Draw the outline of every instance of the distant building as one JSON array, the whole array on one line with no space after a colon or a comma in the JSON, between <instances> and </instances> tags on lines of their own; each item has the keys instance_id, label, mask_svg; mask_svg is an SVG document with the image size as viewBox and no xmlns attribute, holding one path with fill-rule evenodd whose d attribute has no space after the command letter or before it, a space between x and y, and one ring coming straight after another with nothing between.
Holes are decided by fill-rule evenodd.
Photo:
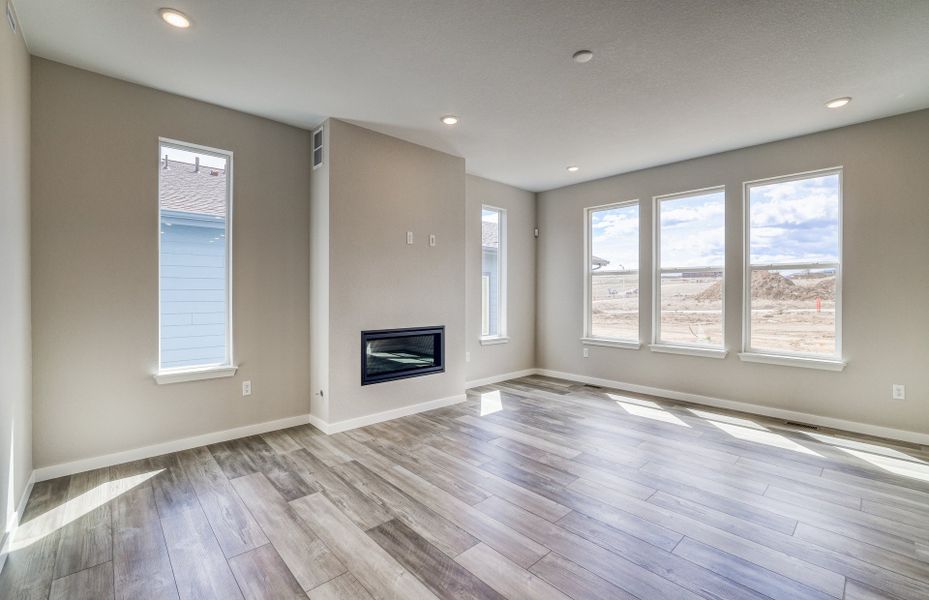
<instances>
[{"instance_id":1,"label":"distant building","mask_svg":"<svg viewBox=\"0 0 929 600\"><path fill-rule=\"evenodd\" d=\"M611 262L607 260L593 255L591 257L591 270L598 270Z\"/></svg>"},{"instance_id":2,"label":"distant building","mask_svg":"<svg viewBox=\"0 0 929 600\"><path fill-rule=\"evenodd\" d=\"M226 251L225 237L226 217L226 175L224 170L163 159L160 172L159 194L161 242L161 367L166 368L224 362L226 358Z\"/></svg>"},{"instance_id":3,"label":"distant building","mask_svg":"<svg viewBox=\"0 0 929 600\"><path fill-rule=\"evenodd\" d=\"M499 229L497 223L482 221L482 300L487 303L487 322L482 323L482 336L491 331L499 331L497 326L499 318L499 308L497 300L499 297L497 291L498 283L497 278L493 275L499 267Z\"/></svg>"}]
</instances>

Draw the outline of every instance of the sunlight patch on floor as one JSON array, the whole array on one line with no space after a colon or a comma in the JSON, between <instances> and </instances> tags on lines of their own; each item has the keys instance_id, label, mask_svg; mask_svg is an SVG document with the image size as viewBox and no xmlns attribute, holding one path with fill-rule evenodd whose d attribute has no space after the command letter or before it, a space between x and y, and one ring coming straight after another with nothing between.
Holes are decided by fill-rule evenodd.
<instances>
[{"instance_id":1,"label":"sunlight patch on floor","mask_svg":"<svg viewBox=\"0 0 929 600\"><path fill-rule=\"evenodd\" d=\"M609 393L607 395L609 398L618 402L622 402L632 404L658 409L662 409L661 405L653 401L621 395Z\"/></svg>"},{"instance_id":2,"label":"sunlight patch on floor","mask_svg":"<svg viewBox=\"0 0 929 600\"><path fill-rule=\"evenodd\" d=\"M650 419L690 428L690 426L678 417L664 409L659 407L656 403L644 400L623 397L610 394L609 396L615 400L617 405L624 409L629 414Z\"/></svg>"},{"instance_id":3,"label":"sunlight patch on floor","mask_svg":"<svg viewBox=\"0 0 929 600\"><path fill-rule=\"evenodd\" d=\"M696 416L709 421L713 421L735 425L765 431L769 431L767 428L749 419L692 408L686 409Z\"/></svg>"},{"instance_id":4,"label":"sunlight patch on floor","mask_svg":"<svg viewBox=\"0 0 929 600\"><path fill-rule=\"evenodd\" d=\"M903 460L845 447L839 447L839 449L868 463L886 471L897 475L929 482L929 466L921 462L914 462L911 460Z\"/></svg>"},{"instance_id":5,"label":"sunlight patch on floor","mask_svg":"<svg viewBox=\"0 0 929 600\"><path fill-rule=\"evenodd\" d=\"M814 432L808 432L804 431L803 434L808 436L815 440L837 447L843 450L847 449L860 451L913 462L922 463L922 461L897 450L892 448L862 441L850 439Z\"/></svg>"},{"instance_id":6,"label":"sunlight patch on floor","mask_svg":"<svg viewBox=\"0 0 929 600\"><path fill-rule=\"evenodd\" d=\"M774 447L790 450L795 452L817 456L821 456L820 454L793 441L782 435L765 430L761 430L728 423L723 423L715 421L707 421L726 433L741 440L748 441Z\"/></svg>"},{"instance_id":7,"label":"sunlight patch on floor","mask_svg":"<svg viewBox=\"0 0 929 600\"><path fill-rule=\"evenodd\" d=\"M502 404L502 398L499 389L491 392L482 393L480 396L481 409L480 416L484 416L490 414L501 411L503 409Z\"/></svg>"},{"instance_id":8,"label":"sunlight patch on floor","mask_svg":"<svg viewBox=\"0 0 929 600\"><path fill-rule=\"evenodd\" d=\"M162 472L165 469L160 469L108 482L94 488L19 526L14 533L10 547L11 552L25 548L61 528L76 520Z\"/></svg>"}]
</instances>

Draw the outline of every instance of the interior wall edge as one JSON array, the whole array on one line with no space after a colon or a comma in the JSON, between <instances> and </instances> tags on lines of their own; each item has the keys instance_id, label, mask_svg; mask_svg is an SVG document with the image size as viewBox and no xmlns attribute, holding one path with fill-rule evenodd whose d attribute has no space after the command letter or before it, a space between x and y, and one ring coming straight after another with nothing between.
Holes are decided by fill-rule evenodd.
<instances>
[{"instance_id":1,"label":"interior wall edge","mask_svg":"<svg viewBox=\"0 0 929 600\"><path fill-rule=\"evenodd\" d=\"M2 538L0 538L0 572L1 574L8 556L13 535L18 527L36 481L36 471L32 470L21 495L14 514L13 519Z\"/></svg>"}]
</instances>

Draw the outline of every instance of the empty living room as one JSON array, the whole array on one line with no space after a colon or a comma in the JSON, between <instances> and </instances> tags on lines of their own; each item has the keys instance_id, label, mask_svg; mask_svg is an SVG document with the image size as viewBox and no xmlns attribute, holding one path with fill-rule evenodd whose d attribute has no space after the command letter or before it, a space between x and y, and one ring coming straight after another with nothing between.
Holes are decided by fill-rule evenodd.
<instances>
[{"instance_id":1,"label":"empty living room","mask_svg":"<svg viewBox=\"0 0 929 600\"><path fill-rule=\"evenodd\" d=\"M0 600L929 600L929 0L0 0Z\"/></svg>"}]
</instances>

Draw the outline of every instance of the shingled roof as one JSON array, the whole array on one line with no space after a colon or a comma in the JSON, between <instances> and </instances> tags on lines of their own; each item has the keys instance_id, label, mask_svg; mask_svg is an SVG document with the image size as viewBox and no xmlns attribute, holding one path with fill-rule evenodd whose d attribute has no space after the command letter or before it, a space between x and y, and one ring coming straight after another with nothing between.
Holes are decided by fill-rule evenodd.
<instances>
[{"instance_id":1,"label":"shingled roof","mask_svg":"<svg viewBox=\"0 0 929 600\"><path fill-rule=\"evenodd\" d=\"M225 170L201 165L198 172L193 164L170 160L167 161L167 169L162 158L160 173L160 188L159 197L162 210L173 211L220 217L226 215L226 183Z\"/></svg>"}]
</instances>

